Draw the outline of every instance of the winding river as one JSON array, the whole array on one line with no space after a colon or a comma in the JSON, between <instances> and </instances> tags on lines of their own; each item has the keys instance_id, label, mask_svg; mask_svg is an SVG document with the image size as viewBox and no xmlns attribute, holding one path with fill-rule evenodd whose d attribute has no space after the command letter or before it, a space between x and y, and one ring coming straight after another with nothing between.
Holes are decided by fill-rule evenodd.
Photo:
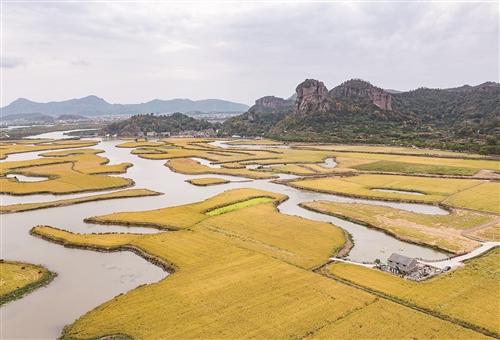
<instances>
[{"instance_id":1,"label":"winding river","mask_svg":"<svg viewBox=\"0 0 500 340\"><path fill-rule=\"evenodd\" d=\"M347 258L358 262L386 259L393 252L432 260L444 258L446 254L424 247L403 242L378 231L333 217L299 208L298 203L316 200L327 200L341 202L359 202L388 206L428 214L447 214L445 210L435 206L356 199L299 190L265 180L242 181L241 177L209 175L233 181L223 185L200 187L189 184L185 180L204 176L183 175L171 171L164 165L165 161L142 159L130 153L131 149L114 147L121 141L113 140L104 140L94 148L106 150L103 156L110 158L110 163L130 162L134 164L123 176L134 179L137 188L146 188L164 193L164 195L92 202L70 206L1 215L1 258L43 265L58 275L51 284L0 308L1 339L36 338L53 339L60 335L62 328L89 310L117 295L130 290L142 284L156 282L167 276L166 272L130 252L103 253L66 248L29 235L29 231L34 225L44 224L83 233L119 231L126 232L155 233L159 231L149 228L92 225L82 221L86 217L121 211L137 211L191 203L205 199L229 189L247 187L280 193L290 196L288 200L279 205L278 209L283 213L301 216L306 218L334 223L348 231L352 236L355 245ZM0 195L1 205L9 204L52 200L90 195L89 193L70 195L42 195L16 196ZM36 158L40 151L8 156L7 161ZM63 132L54 132L36 136L42 138L63 138ZM292 178L289 174L280 178Z\"/></svg>"}]
</instances>

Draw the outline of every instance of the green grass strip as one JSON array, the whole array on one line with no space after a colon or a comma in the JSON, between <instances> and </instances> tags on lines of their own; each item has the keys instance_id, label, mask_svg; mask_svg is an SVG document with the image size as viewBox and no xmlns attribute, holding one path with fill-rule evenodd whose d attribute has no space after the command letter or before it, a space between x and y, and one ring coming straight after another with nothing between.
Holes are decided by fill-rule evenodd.
<instances>
[{"instance_id":1,"label":"green grass strip","mask_svg":"<svg viewBox=\"0 0 500 340\"><path fill-rule=\"evenodd\" d=\"M479 170L477 169L440 165L415 164L402 162L388 161L378 161L376 162L354 166L353 167L354 169L368 171L394 172L405 173L419 173L428 174L451 175L473 175Z\"/></svg>"},{"instance_id":2,"label":"green grass strip","mask_svg":"<svg viewBox=\"0 0 500 340\"><path fill-rule=\"evenodd\" d=\"M257 197L259 198L254 198L240 202L228 205L218 208L206 212L206 215L211 216L215 216L248 207L264 203L273 202L274 200L273 198L263 197Z\"/></svg>"}]
</instances>

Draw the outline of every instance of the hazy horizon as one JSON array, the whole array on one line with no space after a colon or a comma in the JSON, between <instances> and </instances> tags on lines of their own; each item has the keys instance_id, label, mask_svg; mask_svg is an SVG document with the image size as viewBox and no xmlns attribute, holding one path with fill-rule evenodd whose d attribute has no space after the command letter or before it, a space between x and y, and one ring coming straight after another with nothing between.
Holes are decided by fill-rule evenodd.
<instances>
[{"instance_id":1,"label":"hazy horizon","mask_svg":"<svg viewBox=\"0 0 500 340\"><path fill-rule=\"evenodd\" d=\"M321 79L329 89L350 78L362 78L381 88L405 91L421 87L444 88L479 84L488 81L498 81L499 38L498 3L264 3L159 4L111 3L3 3L2 90L2 107L20 97L39 102L58 101L95 95L111 103L137 103L157 99L188 98L194 100L216 98L252 105L255 99L267 95L290 97L298 83L307 78Z\"/></svg>"},{"instance_id":2,"label":"hazy horizon","mask_svg":"<svg viewBox=\"0 0 500 340\"><path fill-rule=\"evenodd\" d=\"M106 98L102 96L95 94L89 94L78 97L54 99L38 103L58 102L77 99L82 99L88 97L94 96L104 100L111 104L139 104L144 103L155 100L190 100L194 101L213 100L223 100L243 104L250 106L254 105L255 100L270 95L272 96L274 94L264 94L261 96L256 98L250 103L240 102L225 98L222 97L218 98L199 98L179 97L153 98L139 102L112 102ZM15 101L21 99L25 99L29 100L33 102L38 102L30 98L22 97L18 97L10 102L5 103L5 107L6 106ZM477 86L492 80L484 80L486 81L476 84L463 84L459 86L462 86L468 85L473 86ZM388 88L384 88L385 90L394 91L401 91L398 89ZM285 99L291 96L284 96ZM410 89L405 91L410 91L414 89ZM417 87L413 88L417 90ZM376 86L376 84L371 84ZM329 90L332 88L328 88Z\"/></svg>"}]
</instances>

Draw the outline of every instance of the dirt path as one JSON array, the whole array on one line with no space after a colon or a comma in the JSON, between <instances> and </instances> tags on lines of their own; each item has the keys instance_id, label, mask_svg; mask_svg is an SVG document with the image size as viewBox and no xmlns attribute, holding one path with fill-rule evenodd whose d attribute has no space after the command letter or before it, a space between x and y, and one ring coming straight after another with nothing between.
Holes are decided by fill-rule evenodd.
<instances>
[{"instance_id":1,"label":"dirt path","mask_svg":"<svg viewBox=\"0 0 500 340\"><path fill-rule=\"evenodd\" d=\"M462 231L461 235L470 239L482 242L484 242L484 239L481 239L472 235L473 234L478 231L492 226L498 223L500 223L500 217L498 217L490 221L474 227L466 230Z\"/></svg>"}]
</instances>

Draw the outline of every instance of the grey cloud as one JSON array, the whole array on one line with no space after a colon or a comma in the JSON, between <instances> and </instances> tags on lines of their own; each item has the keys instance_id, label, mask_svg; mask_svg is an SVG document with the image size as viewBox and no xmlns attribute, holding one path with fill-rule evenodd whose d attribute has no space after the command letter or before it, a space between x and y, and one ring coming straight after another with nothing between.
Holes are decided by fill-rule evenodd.
<instances>
[{"instance_id":1,"label":"grey cloud","mask_svg":"<svg viewBox=\"0 0 500 340\"><path fill-rule=\"evenodd\" d=\"M80 59L81 60L75 60L71 62L71 65L75 66L86 67L91 65L92 64L88 61Z\"/></svg>"},{"instance_id":2,"label":"grey cloud","mask_svg":"<svg viewBox=\"0 0 500 340\"><path fill-rule=\"evenodd\" d=\"M286 4L218 3L179 5L168 4L106 3L5 4L5 52L30 60L30 64L7 75L10 85L4 96L8 100L18 97L48 100L83 96L93 92L114 102L138 102L153 98L190 97L195 99L217 97L251 103L258 97L269 94L288 96L298 82L310 77L321 79L330 87L352 77L364 78L379 86L404 90L421 86L438 87L458 86L466 83L475 84L489 80L498 81L499 38L498 3L296 3ZM50 89L42 85L50 80L53 85ZM70 63L54 63L55 58ZM79 82L67 82L77 76ZM82 75L81 66L86 66Z\"/></svg>"}]
</instances>

